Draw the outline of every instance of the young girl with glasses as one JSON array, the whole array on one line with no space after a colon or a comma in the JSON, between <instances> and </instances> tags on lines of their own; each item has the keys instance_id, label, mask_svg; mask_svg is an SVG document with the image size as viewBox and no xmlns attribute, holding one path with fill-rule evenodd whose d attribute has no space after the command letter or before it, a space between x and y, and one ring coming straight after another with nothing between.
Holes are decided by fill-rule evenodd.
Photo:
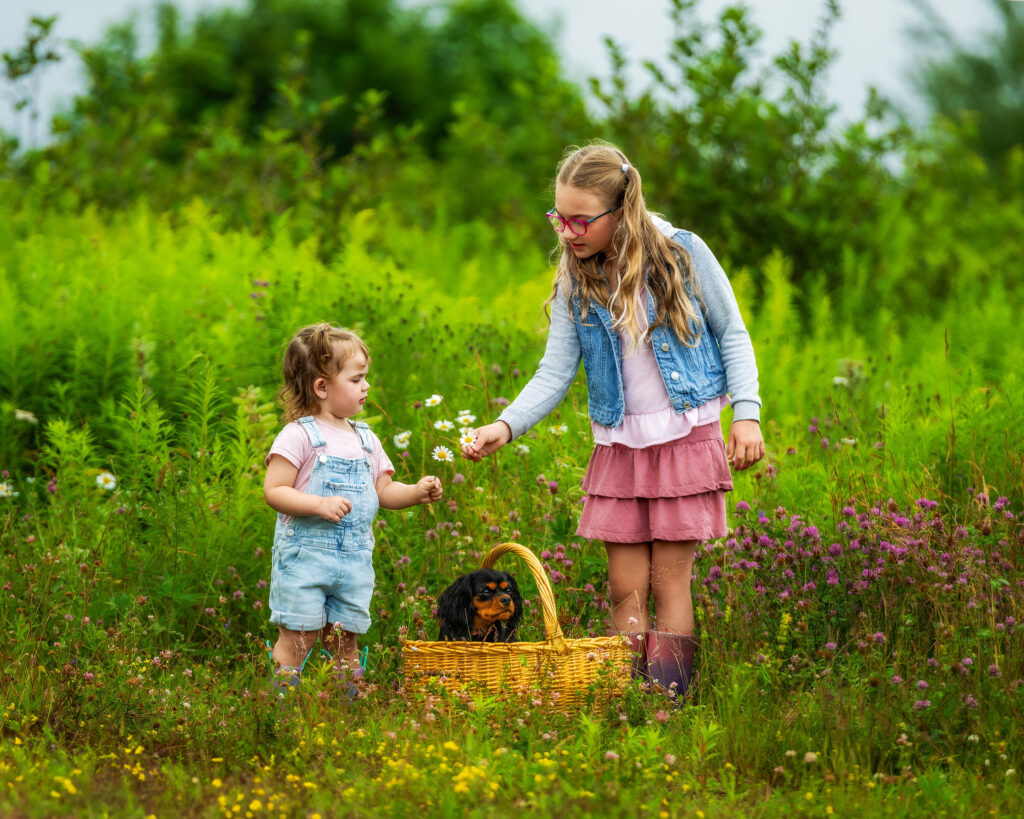
<instances>
[{"instance_id":1,"label":"young girl with glasses","mask_svg":"<svg viewBox=\"0 0 1024 819\"><path fill-rule=\"evenodd\" d=\"M652 681L679 702L689 688L695 647L693 606L690 591L692 564L697 543L726 535L725 492L733 489L729 463L740 471L759 461L766 453L759 425L760 402L754 351L725 273L705 243L692 232L677 229L646 211L639 173L620 150L603 142L567 151L556 175L555 206L547 215L558 235L560 252L550 306L550 324L546 350L534 377L494 423L475 429L475 442L462 446L464 456L476 462L521 435L551 412L567 393L582 359L588 388L588 407L595 443L583 483L586 496L577 534L606 542L613 627L628 637L635 653L634 674ZM731 403L734 417L726 447L719 420L720 411ZM649 621L649 600L653 595L655 618Z\"/></svg>"},{"instance_id":2,"label":"young girl with glasses","mask_svg":"<svg viewBox=\"0 0 1024 819\"><path fill-rule=\"evenodd\" d=\"M283 398L286 425L273 443L269 453L264 488L265 501L277 512L269 602L272 623L278 625L280 635L270 654L276 665L275 687L294 685L318 636L333 657L339 673L350 671L353 678L362 677L356 638L370 627L369 607L374 587L372 524L378 508L397 509L436 501L442 497L442 484L436 476L425 476L413 485L392 481L393 466L368 424L351 419L362 411L368 392L369 353L363 341L352 332L324 323L305 327L292 338L285 352Z\"/></svg>"}]
</instances>

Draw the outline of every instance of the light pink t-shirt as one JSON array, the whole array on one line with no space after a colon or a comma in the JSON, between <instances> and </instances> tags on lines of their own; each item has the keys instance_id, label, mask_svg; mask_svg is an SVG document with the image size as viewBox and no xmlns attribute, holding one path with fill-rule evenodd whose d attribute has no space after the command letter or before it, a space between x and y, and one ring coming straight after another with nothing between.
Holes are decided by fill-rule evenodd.
<instances>
[{"instance_id":1,"label":"light pink t-shirt","mask_svg":"<svg viewBox=\"0 0 1024 819\"><path fill-rule=\"evenodd\" d=\"M618 332L623 359L621 363L625 409L625 413L621 424L615 428L591 422L595 443L601 445L621 444L631 448L642 448L683 438L696 426L712 423L718 419L722 410L730 401L725 394L681 413L675 412L661 376L651 341L645 341L634 351L630 351L630 339L628 333ZM646 293L642 290L641 297L646 301ZM641 313L641 320L646 319L646 313Z\"/></svg>"},{"instance_id":2,"label":"light pink t-shirt","mask_svg":"<svg viewBox=\"0 0 1024 819\"><path fill-rule=\"evenodd\" d=\"M291 422L285 426L276 438L266 459L268 465L272 454L280 455L299 469L294 486L300 491L305 491L315 463L314 453L307 433L299 422ZM364 452L358 434L353 430L344 430L314 419L318 429L326 442L325 454L348 459L364 458ZM395 470L376 435L370 432L373 448L370 460L374 483L383 474L393 474Z\"/></svg>"}]
</instances>

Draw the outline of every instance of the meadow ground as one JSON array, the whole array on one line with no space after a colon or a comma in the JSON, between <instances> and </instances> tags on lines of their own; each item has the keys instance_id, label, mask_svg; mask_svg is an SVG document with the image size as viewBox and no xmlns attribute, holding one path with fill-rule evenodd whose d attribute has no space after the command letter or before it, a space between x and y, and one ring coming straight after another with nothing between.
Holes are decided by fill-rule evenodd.
<instances>
[{"instance_id":1,"label":"meadow ground","mask_svg":"<svg viewBox=\"0 0 1024 819\"><path fill-rule=\"evenodd\" d=\"M541 353L546 267L522 284L475 273L494 298L436 291L426 273L382 260L355 229L337 263L325 268L307 244L224 232L198 207L172 221L140 210L110 218L13 217L0 226L15 238L0 244L0 365L3 369L0 613L7 633L0 656L0 813L12 816L231 816L492 815L513 810L613 816L1019 815L1024 666L1021 659L1022 460L1016 421L1024 411L1010 305L971 297L970 284L933 317L903 324L880 311L871 336L828 320L828 299L801 325L779 259L769 264L758 299L742 270L733 278L760 360L768 458L737 481L729 503L731 535L700 548L693 585L700 641L697 685L682 709L635 687L613 697L596 689L577 712L562 715L540 691L512 703L485 695L414 694L403 686L400 640L433 638L435 596L498 541L520 541L540 556L554 588L562 627L568 636L603 635L607 611L602 547L574 536L590 436L580 388L534 432L480 465L432 457L438 445L454 450L460 428L489 420L524 384ZM354 703L338 693L327 668L314 659L296 693L277 697L269 685L267 598L273 516L261 499L262 462L280 420L273 399L280 347L298 325L332 315L362 331L372 352L370 421L406 480L435 471L446 484L443 503L379 516L368 688ZM531 601L523 637L543 639L533 581L511 561ZM502 291L519 308L501 317L489 311ZM346 283L326 302L317 279Z\"/></svg>"}]
</instances>

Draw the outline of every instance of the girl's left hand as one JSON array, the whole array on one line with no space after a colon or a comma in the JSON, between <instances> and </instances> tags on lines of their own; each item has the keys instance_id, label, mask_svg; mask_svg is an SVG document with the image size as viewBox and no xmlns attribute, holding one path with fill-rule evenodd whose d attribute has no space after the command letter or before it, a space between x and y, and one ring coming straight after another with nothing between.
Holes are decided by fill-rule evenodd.
<instances>
[{"instance_id":1,"label":"girl's left hand","mask_svg":"<svg viewBox=\"0 0 1024 819\"><path fill-rule=\"evenodd\" d=\"M740 420L734 422L731 426L727 448L727 457L733 468L739 471L745 470L763 458L765 454L765 447L762 436L759 423L753 420Z\"/></svg>"}]
</instances>

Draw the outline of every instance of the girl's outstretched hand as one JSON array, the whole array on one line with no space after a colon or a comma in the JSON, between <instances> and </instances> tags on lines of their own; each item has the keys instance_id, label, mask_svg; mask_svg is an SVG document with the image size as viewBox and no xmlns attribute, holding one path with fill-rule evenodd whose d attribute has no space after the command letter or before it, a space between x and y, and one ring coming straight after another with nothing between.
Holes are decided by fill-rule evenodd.
<instances>
[{"instance_id":1,"label":"girl's outstretched hand","mask_svg":"<svg viewBox=\"0 0 1024 819\"><path fill-rule=\"evenodd\" d=\"M763 458L765 454L765 447L762 436L759 423L753 420L739 420L732 423L727 448L727 458L735 470L743 471Z\"/></svg>"},{"instance_id":2,"label":"girl's outstretched hand","mask_svg":"<svg viewBox=\"0 0 1024 819\"><path fill-rule=\"evenodd\" d=\"M442 484L439 478L435 476L425 476L417 482L416 488L419 494L420 499L420 503L430 503L435 502L441 498L443 494Z\"/></svg>"},{"instance_id":3,"label":"girl's outstretched hand","mask_svg":"<svg viewBox=\"0 0 1024 819\"><path fill-rule=\"evenodd\" d=\"M504 421L498 421L491 424L478 428L473 432L474 440L472 444L463 444L461 450L464 457L472 461L476 462L499 449L510 441L512 436L509 426Z\"/></svg>"}]
</instances>

